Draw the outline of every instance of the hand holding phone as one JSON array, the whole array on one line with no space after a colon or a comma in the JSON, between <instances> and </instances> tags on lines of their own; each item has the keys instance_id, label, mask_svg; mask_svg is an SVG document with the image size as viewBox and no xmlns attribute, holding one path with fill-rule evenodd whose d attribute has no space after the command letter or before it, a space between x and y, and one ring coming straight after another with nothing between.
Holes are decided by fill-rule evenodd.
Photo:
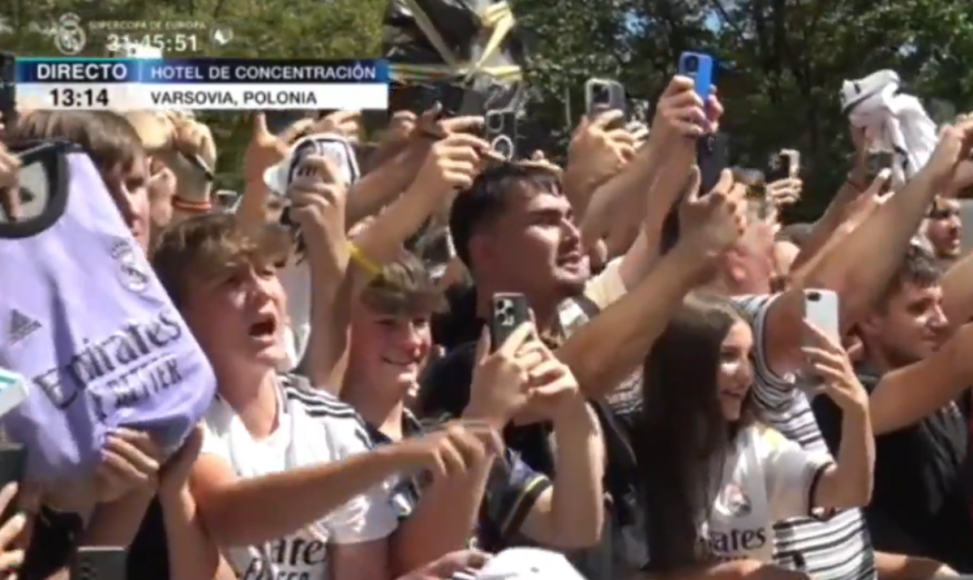
<instances>
[{"instance_id":1,"label":"hand holding phone","mask_svg":"<svg viewBox=\"0 0 973 580\"><path fill-rule=\"evenodd\" d=\"M841 335L839 315L839 302L838 295L832 290L818 290L805 290L805 320L824 333L837 344L841 344Z\"/></svg>"},{"instance_id":2,"label":"hand holding phone","mask_svg":"<svg viewBox=\"0 0 973 580\"><path fill-rule=\"evenodd\" d=\"M490 323L491 349L494 351L502 345L518 327L531 320L531 312L525 295L518 293L495 293L492 299L492 310Z\"/></svg>"},{"instance_id":3,"label":"hand holding phone","mask_svg":"<svg viewBox=\"0 0 973 580\"><path fill-rule=\"evenodd\" d=\"M492 150L505 161L513 161L517 156L516 145L518 136L517 125L517 117L515 111L488 111L485 116L485 126L486 140L490 145Z\"/></svg>"},{"instance_id":4,"label":"hand holding phone","mask_svg":"<svg viewBox=\"0 0 973 580\"><path fill-rule=\"evenodd\" d=\"M679 59L678 66L678 74L693 79L696 93L704 103L708 100L712 93L714 69L714 62L712 57L703 53L691 52L683 52Z\"/></svg>"},{"instance_id":5,"label":"hand holding phone","mask_svg":"<svg viewBox=\"0 0 973 580\"><path fill-rule=\"evenodd\" d=\"M866 159L866 179L869 184L874 181L883 170L892 170L894 163L894 153L888 150L876 149L872 149L867 152Z\"/></svg>"},{"instance_id":6,"label":"hand holding phone","mask_svg":"<svg viewBox=\"0 0 973 580\"><path fill-rule=\"evenodd\" d=\"M585 82L585 100L587 115L593 117L610 110L619 110L627 113L627 101L625 87L619 82L612 80L593 78Z\"/></svg>"}]
</instances>

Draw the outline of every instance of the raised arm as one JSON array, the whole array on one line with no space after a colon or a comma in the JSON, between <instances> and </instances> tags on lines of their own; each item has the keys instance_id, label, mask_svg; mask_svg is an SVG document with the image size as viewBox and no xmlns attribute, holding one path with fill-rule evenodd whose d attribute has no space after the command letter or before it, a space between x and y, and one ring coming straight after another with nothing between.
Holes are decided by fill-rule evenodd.
<instances>
[{"instance_id":1,"label":"raised arm","mask_svg":"<svg viewBox=\"0 0 973 580\"><path fill-rule=\"evenodd\" d=\"M685 232L674 249L659 260L655 267L637 286L574 333L557 351L558 357L570 367L585 394L591 398L605 395L640 365L655 340L664 329L672 313L711 265L713 260L739 239L744 225L744 186L735 186L731 172L726 170L713 191L700 199L697 191L699 180L698 170L694 172L684 203L693 205L702 215L698 227Z\"/></svg>"},{"instance_id":2,"label":"raised arm","mask_svg":"<svg viewBox=\"0 0 973 580\"><path fill-rule=\"evenodd\" d=\"M898 430L913 424L930 415L963 393L973 382L973 357L969 356L973 349L973 324L965 324L936 352L923 360L885 374L870 396L870 408L875 434L880 435Z\"/></svg>"},{"instance_id":3,"label":"raised arm","mask_svg":"<svg viewBox=\"0 0 973 580\"><path fill-rule=\"evenodd\" d=\"M315 387L327 389L336 395L343 379L345 354L347 345L348 305L343 289L346 283L346 273L349 259L348 244L345 236L346 188L341 184L337 170L328 159L314 155L306 159L288 194L292 219L297 223L306 248L304 257L308 263L311 275L311 328L308 346L300 366Z\"/></svg>"},{"instance_id":4,"label":"raised arm","mask_svg":"<svg viewBox=\"0 0 973 580\"><path fill-rule=\"evenodd\" d=\"M952 182L955 173L969 163L970 147L973 134L973 122L968 121L958 126L947 126L941 131L939 143L928 163L920 172L841 242L838 248L824 256L814 271L808 273L805 283L807 287L831 288L840 294L842 328L846 329L864 316L896 269L907 246L917 231L931 202L939 190Z\"/></svg>"}]
</instances>

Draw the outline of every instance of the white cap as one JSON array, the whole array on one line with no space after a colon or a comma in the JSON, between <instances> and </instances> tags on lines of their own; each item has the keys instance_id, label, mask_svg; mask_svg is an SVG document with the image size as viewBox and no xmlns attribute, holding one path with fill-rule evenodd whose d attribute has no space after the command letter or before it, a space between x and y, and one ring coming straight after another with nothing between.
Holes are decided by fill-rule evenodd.
<instances>
[{"instance_id":1,"label":"white cap","mask_svg":"<svg viewBox=\"0 0 973 580\"><path fill-rule=\"evenodd\" d=\"M475 576L476 580L585 580L583 576L573 567L564 555L552 551L536 548L519 547L505 550L488 560Z\"/></svg>"},{"instance_id":2,"label":"white cap","mask_svg":"<svg viewBox=\"0 0 973 580\"><path fill-rule=\"evenodd\" d=\"M277 195L285 196L294 176L294 173L301 161L310 155L318 155L326 157L332 161L346 185L352 185L359 179L360 174L354 148L346 138L337 134L323 133L303 137L293 145L284 160L266 170L264 174L264 181L268 188Z\"/></svg>"}]
</instances>

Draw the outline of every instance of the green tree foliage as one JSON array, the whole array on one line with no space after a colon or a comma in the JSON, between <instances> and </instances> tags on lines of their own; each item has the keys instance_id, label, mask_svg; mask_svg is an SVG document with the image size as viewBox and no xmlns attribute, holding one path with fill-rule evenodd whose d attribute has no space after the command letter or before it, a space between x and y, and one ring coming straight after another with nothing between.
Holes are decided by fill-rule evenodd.
<instances>
[{"instance_id":1,"label":"green tree foliage","mask_svg":"<svg viewBox=\"0 0 973 580\"><path fill-rule=\"evenodd\" d=\"M840 112L837 95L843 80L856 79L886 67L898 71L909 90L923 99L935 98L952 104L958 113L973 109L973 5L946 0L616 0L594 3L584 0L513 0L519 19L537 35L534 72L544 82L534 109L563 134L564 101L569 94L575 119L580 113L581 87L587 77L610 77L624 81L632 97L655 100L674 70L679 54L685 50L708 51L728 66L718 80L720 97L727 110L724 127L730 134L735 162L762 169L770 152L785 146L802 150L807 201L799 213L818 213L844 177L851 148L845 116Z\"/></svg>"},{"instance_id":2,"label":"green tree foliage","mask_svg":"<svg viewBox=\"0 0 973 580\"><path fill-rule=\"evenodd\" d=\"M583 83L590 77L615 78L625 82L631 97L654 101L673 73L680 51L691 50L710 52L729 65L719 78L719 93L728 111L723 125L731 135L735 162L761 168L770 152L784 146L802 150L809 199L805 211L818 211L845 174L849 149L846 121L838 107L837 94L843 80L861 77L881 68L897 69L912 92L925 99L934 97L953 104L958 112L973 109L973 6L951 0L597 0L511 0L521 28L531 41L531 111L551 147L562 152L570 128L583 112ZM200 56L341 58L378 56L381 50L381 20L388 0L0 0L0 49L31 55L56 55L49 32L60 13L73 12L88 22L110 20L197 21L230 25L236 38L224 49L201 43ZM217 113L205 115L215 129L221 153L219 177L222 186L239 186L238 167L250 128L246 115ZM105 33L89 31L88 55L105 55Z\"/></svg>"}]
</instances>

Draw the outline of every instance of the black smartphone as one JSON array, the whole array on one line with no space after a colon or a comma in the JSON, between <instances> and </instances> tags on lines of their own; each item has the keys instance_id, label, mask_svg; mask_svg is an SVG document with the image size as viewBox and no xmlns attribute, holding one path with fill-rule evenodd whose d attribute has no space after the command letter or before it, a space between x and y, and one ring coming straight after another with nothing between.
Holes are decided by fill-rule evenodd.
<instances>
[{"instance_id":1,"label":"black smartphone","mask_svg":"<svg viewBox=\"0 0 973 580\"><path fill-rule=\"evenodd\" d=\"M119 547L79 547L75 553L70 564L70 580L125 580L127 575L127 549Z\"/></svg>"},{"instance_id":2,"label":"black smartphone","mask_svg":"<svg viewBox=\"0 0 973 580\"><path fill-rule=\"evenodd\" d=\"M768 167L766 173L766 182L771 183L782 180L788 179L790 175L790 162L785 153L779 152L771 155L768 163Z\"/></svg>"},{"instance_id":3,"label":"black smartphone","mask_svg":"<svg viewBox=\"0 0 973 580\"><path fill-rule=\"evenodd\" d=\"M491 144L491 149L507 161L512 161L517 157L516 145L518 141L517 118L515 111L488 111L485 116L485 123L486 141Z\"/></svg>"},{"instance_id":4,"label":"black smartphone","mask_svg":"<svg viewBox=\"0 0 973 580\"><path fill-rule=\"evenodd\" d=\"M25 473L27 454L26 448L22 445L10 443L0 443L0 489L11 483L21 484ZM16 496L6 507L0 515L0 525L4 524L19 511L18 499Z\"/></svg>"},{"instance_id":5,"label":"black smartphone","mask_svg":"<svg viewBox=\"0 0 973 580\"><path fill-rule=\"evenodd\" d=\"M876 179L879 173L886 169L892 169L894 162L894 153L887 150L873 150L868 152L866 159L866 175L867 183L870 184Z\"/></svg>"},{"instance_id":6,"label":"black smartphone","mask_svg":"<svg viewBox=\"0 0 973 580\"><path fill-rule=\"evenodd\" d=\"M491 345L493 350L498 349L520 325L531 320L530 309L525 295L518 293L494 293L492 300L492 315L490 323Z\"/></svg>"},{"instance_id":7,"label":"black smartphone","mask_svg":"<svg viewBox=\"0 0 973 580\"><path fill-rule=\"evenodd\" d=\"M699 169L701 178L700 183L700 194L705 194L712 190L718 182L722 171L729 166L728 136L720 132L705 135L697 140L697 165Z\"/></svg>"},{"instance_id":8,"label":"black smartphone","mask_svg":"<svg viewBox=\"0 0 973 580\"><path fill-rule=\"evenodd\" d=\"M2 122L8 130L12 127L16 121L17 110L16 107L16 76L15 63L16 59L14 54L9 52L0 52L0 114L2 114Z\"/></svg>"}]
</instances>

